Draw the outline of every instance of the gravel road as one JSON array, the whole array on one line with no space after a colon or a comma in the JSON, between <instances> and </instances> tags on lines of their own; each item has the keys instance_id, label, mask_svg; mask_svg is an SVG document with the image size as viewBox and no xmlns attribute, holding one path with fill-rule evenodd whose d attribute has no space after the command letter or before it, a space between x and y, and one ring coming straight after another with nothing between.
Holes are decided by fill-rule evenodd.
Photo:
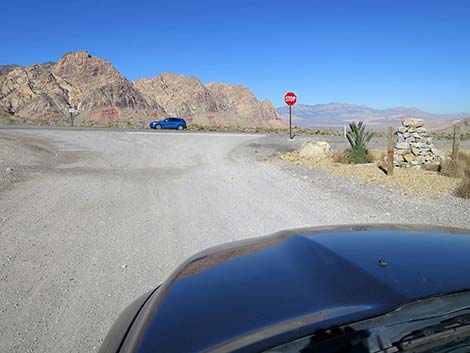
<instances>
[{"instance_id":1,"label":"gravel road","mask_svg":"<svg viewBox=\"0 0 470 353\"><path fill-rule=\"evenodd\" d=\"M236 134L134 131L24 129L0 129L1 169L12 173L0 192L0 287L1 293L0 352L95 352L119 312L136 297L163 281L176 266L195 252L216 244L267 234L286 228L345 223L425 223L470 228L470 202L452 197L421 196L405 194L397 189L368 185L323 171L290 164L272 157L275 152L293 150L303 138L290 141L284 136Z\"/></svg>"}]
</instances>

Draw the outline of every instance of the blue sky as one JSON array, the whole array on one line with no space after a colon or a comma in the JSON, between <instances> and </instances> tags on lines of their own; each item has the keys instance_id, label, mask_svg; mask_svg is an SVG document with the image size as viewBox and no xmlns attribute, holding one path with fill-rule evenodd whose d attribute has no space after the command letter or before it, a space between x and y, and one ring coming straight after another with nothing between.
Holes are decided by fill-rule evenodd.
<instances>
[{"instance_id":1,"label":"blue sky","mask_svg":"<svg viewBox=\"0 0 470 353\"><path fill-rule=\"evenodd\" d=\"M130 79L155 76L166 71L199 77L203 82L218 81L244 85L252 89L259 99L270 98L276 107L283 104L282 95L290 89L297 93L299 103L314 104L333 102L347 102L381 108L400 106L414 106L435 113L470 112L470 0L396 0L250 1L246 0L188 1L86 1L67 2L56 0L32 1L20 0L2 3L2 32L0 64L17 63L23 65L57 60L67 51L88 50L92 54L111 61L120 72Z\"/></svg>"}]
</instances>

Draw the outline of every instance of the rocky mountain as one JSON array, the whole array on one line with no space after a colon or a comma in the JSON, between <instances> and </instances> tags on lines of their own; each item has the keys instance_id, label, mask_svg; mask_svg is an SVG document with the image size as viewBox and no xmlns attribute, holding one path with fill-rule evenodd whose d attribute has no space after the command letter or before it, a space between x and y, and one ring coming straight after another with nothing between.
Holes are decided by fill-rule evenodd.
<instances>
[{"instance_id":1,"label":"rocky mountain","mask_svg":"<svg viewBox=\"0 0 470 353\"><path fill-rule=\"evenodd\" d=\"M284 127L285 123L278 117L275 109L271 101L267 99L259 102L251 91L251 90L240 85L233 86L228 84L214 82L205 85L212 93L218 102L219 107L221 111L230 112L234 112L236 117L240 117L235 123L241 125L244 119L250 126Z\"/></svg>"},{"instance_id":2,"label":"rocky mountain","mask_svg":"<svg viewBox=\"0 0 470 353\"><path fill-rule=\"evenodd\" d=\"M269 100L259 102L250 90L240 85L236 86L219 83L210 83L205 85L196 78L177 75L170 73L165 73L151 79L142 78L134 82L135 87L141 92L150 104L160 104L169 115L181 116L193 123L203 125L215 125L237 127L282 127L286 124L278 117L274 107Z\"/></svg>"},{"instance_id":3,"label":"rocky mountain","mask_svg":"<svg viewBox=\"0 0 470 353\"><path fill-rule=\"evenodd\" d=\"M165 107L165 111L170 115L189 117L202 113L214 112L218 111L217 103L209 90L197 78L178 75L170 73L165 73L154 78L144 78L134 81L134 85L151 104L157 104Z\"/></svg>"},{"instance_id":4,"label":"rocky mountain","mask_svg":"<svg viewBox=\"0 0 470 353\"><path fill-rule=\"evenodd\" d=\"M11 64L9 65L0 65L0 75L5 75L9 73L9 72L14 70L16 68L20 66L15 64Z\"/></svg>"},{"instance_id":5,"label":"rocky mountain","mask_svg":"<svg viewBox=\"0 0 470 353\"><path fill-rule=\"evenodd\" d=\"M99 125L105 125L110 122L123 122L131 120L140 120L146 114L158 113L163 114L164 110L157 106L151 107L136 88L108 62L99 58L92 56L87 51L66 53L57 63L49 63L16 68L6 75L0 77L0 112L9 116L11 121L20 122L28 121L41 122L66 123L68 118L68 107L73 106L78 109L80 123L95 123Z\"/></svg>"},{"instance_id":6,"label":"rocky mountain","mask_svg":"<svg viewBox=\"0 0 470 353\"><path fill-rule=\"evenodd\" d=\"M204 85L197 78L181 76L166 73L151 79L142 79L132 82L119 73L111 63L90 54L86 51L66 53L57 63L48 63L22 67L16 66L3 69L4 74L0 76L0 118L4 121L23 123L21 122L64 124L68 123L68 107L75 107L78 113L75 120L80 125L147 126L149 121L169 115L184 117L191 123L210 125L250 127L260 126L273 127L286 125L277 115L272 103L268 101L259 102L250 90L242 87L223 84L214 84Z\"/></svg>"},{"instance_id":7,"label":"rocky mountain","mask_svg":"<svg viewBox=\"0 0 470 353\"><path fill-rule=\"evenodd\" d=\"M463 119L469 114L435 114L422 111L416 108L401 107L381 110L372 108L364 105L357 105L345 103L328 103L330 104L308 105L295 105L293 109L293 118L296 125L307 127L339 127L348 122L361 120L365 122L370 126L377 128L381 128L390 125L395 125L400 124L401 120L406 117L425 118L427 127L438 128L448 125L451 121ZM288 119L289 108L286 106L277 108L278 113L284 120Z\"/></svg>"},{"instance_id":8,"label":"rocky mountain","mask_svg":"<svg viewBox=\"0 0 470 353\"><path fill-rule=\"evenodd\" d=\"M460 130L462 134L470 135L470 117L469 117L462 120L457 123L460 127ZM441 130L439 130L439 133L443 133L448 135L452 135L454 132L454 125L456 124L452 124L452 125L445 128Z\"/></svg>"}]
</instances>

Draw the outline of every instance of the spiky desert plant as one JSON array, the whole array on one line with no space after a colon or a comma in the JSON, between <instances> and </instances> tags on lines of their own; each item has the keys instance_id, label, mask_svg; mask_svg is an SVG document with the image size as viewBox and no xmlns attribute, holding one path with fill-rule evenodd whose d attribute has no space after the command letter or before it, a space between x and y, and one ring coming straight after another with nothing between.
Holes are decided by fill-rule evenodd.
<instances>
[{"instance_id":1,"label":"spiky desert plant","mask_svg":"<svg viewBox=\"0 0 470 353\"><path fill-rule=\"evenodd\" d=\"M371 139L373 135L371 131L366 131L365 126L361 120L359 123L353 122L349 123L349 131L347 131L346 136L349 142L354 153L354 164L368 163L367 156L367 152L366 145Z\"/></svg>"}]
</instances>

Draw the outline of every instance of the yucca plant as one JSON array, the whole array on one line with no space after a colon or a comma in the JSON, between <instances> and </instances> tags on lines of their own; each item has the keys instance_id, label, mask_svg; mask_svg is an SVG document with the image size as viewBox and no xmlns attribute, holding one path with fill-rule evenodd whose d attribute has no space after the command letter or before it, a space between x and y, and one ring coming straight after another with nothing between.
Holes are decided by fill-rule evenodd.
<instances>
[{"instance_id":1,"label":"yucca plant","mask_svg":"<svg viewBox=\"0 0 470 353\"><path fill-rule=\"evenodd\" d=\"M347 131L346 136L349 142L354 153L354 164L368 163L368 161L366 157L367 153L366 144L372 139L373 133L369 131L366 131L365 126L361 120L359 123L353 122L349 123L349 131Z\"/></svg>"}]
</instances>

